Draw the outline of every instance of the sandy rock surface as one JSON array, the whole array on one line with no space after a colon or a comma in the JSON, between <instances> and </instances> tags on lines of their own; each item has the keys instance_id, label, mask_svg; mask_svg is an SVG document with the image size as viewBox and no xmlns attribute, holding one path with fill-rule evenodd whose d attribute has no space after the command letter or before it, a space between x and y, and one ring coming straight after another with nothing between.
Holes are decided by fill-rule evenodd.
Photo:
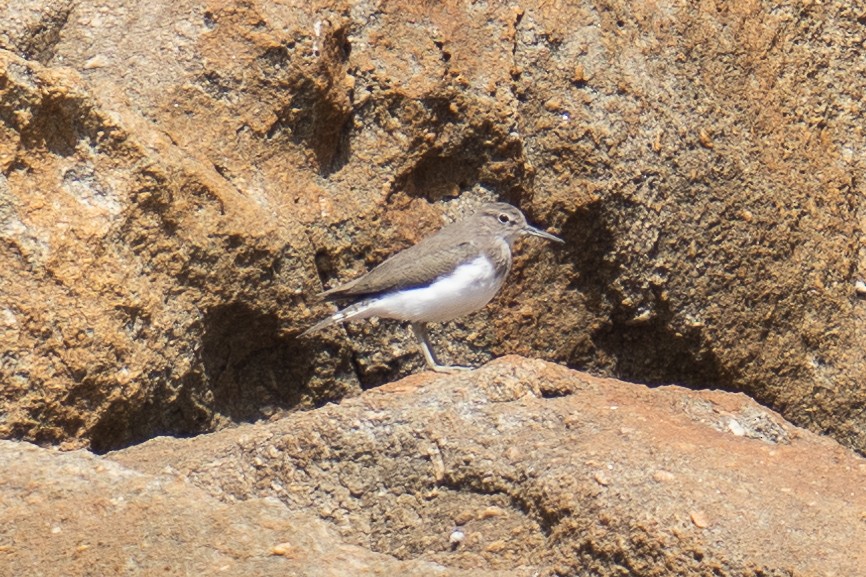
<instances>
[{"instance_id":1,"label":"sandy rock surface","mask_svg":"<svg viewBox=\"0 0 866 577\"><path fill-rule=\"evenodd\" d=\"M325 2L108 1L30 0L0 4L0 240L2 379L2 436L109 451L163 433L192 434L325 402L408 375L423 365L410 338L392 324L354 326L307 341L294 336L330 310L315 298L317 291L360 273L486 200L510 200L569 243L562 249L523 242L511 280L492 306L433 335L457 362L479 363L509 352L554 360L572 367L639 382L744 391L801 425L864 449L864 302L855 289L864 274L862 95L866 86L859 15L841 4L786 5L611 3L600 5Z\"/></svg>"},{"instance_id":2,"label":"sandy rock surface","mask_svg":"<svg viewBox=\"0 0 866 577\"><path fill-rule=\"evenodd\" d=\"M865 575L866 461L834 442L798 428L740 394L689 391L679 387L648 388L571 371L553 364L511 356L460 376L416 375L333 405L266 423L245 425L186 440L161 438L101 458L85 451L59 452L22 442L0 441L0 575L327 575L566 576L577 575L788 576Z\"/></svg>"},{"instance_id":3,"label":"sandy rock surface","mask_svg":"<svg viewBox=\"0 0 866 577\"><path fill-rule=\"evenodd\" d=\"M107 456L112 460L143 472L183 479L227 503L269 497L278 499L290 510L312 514L332 523L344 541L401 559L420 559L458 570L499 569L514 575L863 575L866 501L866 462L834 442L795 427L742 395L664 387L656 389L588 376L544 362L507 357L469 374L456 376L416 375L342 402L266 424L240 427L188 440L161 438ZM449 537L457 529L466 537L454 548Z\"/></svg>"},{"instance_id":4,"label":"sandy rock surface","mask_svg":"<svg viewBox=\"0 0 866 577\"><path fill-rule=\"evenodd\" d=\"M866 449L866 215L864 115L866 30L862 10L850 3L467 2L0 0L0 440L0 574L166 574L270 574L623 575L856 575L864 573L863 453ZM566 239L562 248L531 239L518 244L511 279L487 309L431 331L443 361L478 365L510 353L543 360L502 359L473 374L445 377L419 373L424 364L409 333L392 321L359 323L302 339L297 335L332 310L316 293L356 276L490 199L512 202L534 223Z\"/></svg>"},{"instance_id":5,"label":"sandy rock surface","mask_svg":"<svg viewBox=\"0 0 866 577\"><path fill-rule=\"evenodd\" d=\"M345 543L327 523L309 514L292 512L275 500L253 499L238 503L222 503L182 480L163 475L156 476L138 473L83 451L60 453L20 442L0 441L0 463L6 472L0 482L0 574L20 577L114 575L141 576L185 576L222 575L250 577L287 575L322 576L379 576L383 575L444 576L465 574L420 561L402 561ZM492 577L497 573L482 571L478 574Z\"/></svg>"}]
</instances>

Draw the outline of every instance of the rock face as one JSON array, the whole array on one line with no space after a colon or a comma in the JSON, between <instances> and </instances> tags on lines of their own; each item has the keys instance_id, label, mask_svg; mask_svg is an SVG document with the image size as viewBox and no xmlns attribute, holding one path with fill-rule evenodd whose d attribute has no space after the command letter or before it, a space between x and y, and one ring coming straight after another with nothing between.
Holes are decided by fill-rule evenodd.
<instances>
[{"instance_id":1,"label":"rock face","mask_svg":"<svg viewBox=\"0 0 866 577\"><path fill-rule=\"evenodd\" d=\"M866 79L864 15L846 3L523 2L519 3L157 0L24 0L0 3L0 439L0 532L0 574L466 575L859 575L864 567L864 462L819 432L862 454L866 449L866 277L863 107ZM406 375L424 367L412 339L390 322L356 324L309 339L297 335L328 312L315 293L360 273L489 199L509 201L568 242L562 249L525 241L503 293L484 311L433 331L444 361L479 364L510 352L557 363L505 358L466 376ZM58 448L111 452L111 460ZM575 368L644 385L587 377Z\"/></svg>"},{"instance_id":2,"label":"rock face","mask_svg":"<svg viewBox=\"0 0 866 577\"><path fill-rule=\"evenodd\" d=\"M450 376L416 375L333 405L256 425L246 425L191 439L160 438L98 459L82 452L56 453L21 443L0 443L0 564L8 574L243 575L594 575L783 576L864 575L866 461L831 440L797 428L741 394L691 391L675 386L655 388L591 377L552 364L511 356L471 373Z\"/></svg>"},{"instance_id":3,"label":"rock face","mask_svg":"<svg viewBox=\"0 0 866 577\"><path fill-rule=\"evenodd\" d=\"M369 576L389 574L419 576L460 574L426 562L398 560L344 543L326 523L310 515L292 513L274 500L254 499L242 503L224 504L182 481L162 476L143 475L83 452L57 453L22 443L0 441L0 462L11 475L4 476L0 488L4 503L0 513L0 565L4 574L24 577L42 575L166 575L170 576L221 575L252 577L286 575Z\"/></svg>"},{"instance_id":4,"label":"rock face","mask_svg":"<svg viewBox=\"0 0 866 577\"><path fill-rule=\"evenodd\" d=\"M866 450L864 301L854 290L865 270L863 93L866 88L862 16L848 5L678 4L628 2L485 4L444 3L125 1L30 0L0 4L0 346L0 436L107 451L163 433L187 435L325 403L410 373L423 365L412 342L390 324L360 325L307 341L294 337L327 310L313 296L325 285L349 279L484 200L509 200L568 240L563 251L526 242L505 292L487 310L450 326L437 336L462 363L515 352L637 382L744 391L798 424Z\"/></svg>"}]
</instances>

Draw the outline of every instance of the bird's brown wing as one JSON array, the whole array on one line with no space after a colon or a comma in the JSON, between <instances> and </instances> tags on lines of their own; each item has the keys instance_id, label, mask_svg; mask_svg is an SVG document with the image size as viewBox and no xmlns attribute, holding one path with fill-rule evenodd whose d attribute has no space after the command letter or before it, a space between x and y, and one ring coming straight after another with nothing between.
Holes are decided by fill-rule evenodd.
<instances>
[{"instance_id":1,"label":"bird's brown wing","mask_svg":"<svg viewBox=\"0 0 866 577\"><path fill-rule=\"evenodd\" d=\"M427 284L435 279L448 273L462 263L472 259L479 252L474 242L468 240L454 244L454 236L464 236L465 221L450 224L429 237L389 258L362 277L324 292L322 296L329 300L349 299L388 292L394 290Z\"/></svg>"}]
</instances>

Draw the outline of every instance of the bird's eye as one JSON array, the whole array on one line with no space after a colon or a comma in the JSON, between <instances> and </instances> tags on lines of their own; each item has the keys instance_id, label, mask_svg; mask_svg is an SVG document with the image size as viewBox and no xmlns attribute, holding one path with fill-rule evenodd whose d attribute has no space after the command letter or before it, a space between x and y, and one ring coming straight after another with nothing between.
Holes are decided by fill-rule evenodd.
<instances>
[{"instance_id":1,"label":"bird's eye","mask_svg":"<svg viewBox=\"0 0 866 577\"><path fill-rule=\"evenodd\" d=\"M498 221L503 224L507 223L511 220L510 219L508 215L504 213L500 213L498 217Z\"/></svg>"}]
</instances>

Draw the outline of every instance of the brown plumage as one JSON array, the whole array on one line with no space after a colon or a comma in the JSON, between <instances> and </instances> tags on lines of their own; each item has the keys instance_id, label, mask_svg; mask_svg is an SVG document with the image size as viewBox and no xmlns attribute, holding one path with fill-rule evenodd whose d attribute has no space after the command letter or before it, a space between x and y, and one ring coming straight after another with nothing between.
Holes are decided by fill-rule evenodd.
<instances>
[{"instance_id":1,"label":"brown plumage","mask_svg":"<svg viewBox=\"0 0 866 577\"><path fill-rule=\"evenodd\" d=\"M416 244L390 257L365 275L359 278L321 293L326 300L335 301L373 296L397 290L425 285L442 276L450 273L461 264L471 260L483 253L491 259L498 273L507 275L511 265L510 243L490 243L487 237L472 238L473 231L477 231L479 217L483 218L484 211L467 219L449 224ZM454 239L466 239L454 244ZM486 205L488 210L495 205Z\"/></svg>"},{"instance_id":2,"label":"brown plumage","mask_svg":"<svg viewBox=\"0 0 866 577\"><path fill-rule=\"evenodd\" d=\"M309 328L301 336L313 333L340 322L374 316L411 321L413 331L420 343L428 365L439 372L459 369L441 365L436 360L429 343L424 323L450 320L482 308L497 293L510 270L512 261L511 246L518 235L529 234L561 242L559 238L528 225L523 214L516 207L503 203L485 204L477 213L465 219L449 224L417 244L394 255L360 278L323 292L321 296L330 301L349 301L353 303Z\"/></svg>"}]
</instances>

